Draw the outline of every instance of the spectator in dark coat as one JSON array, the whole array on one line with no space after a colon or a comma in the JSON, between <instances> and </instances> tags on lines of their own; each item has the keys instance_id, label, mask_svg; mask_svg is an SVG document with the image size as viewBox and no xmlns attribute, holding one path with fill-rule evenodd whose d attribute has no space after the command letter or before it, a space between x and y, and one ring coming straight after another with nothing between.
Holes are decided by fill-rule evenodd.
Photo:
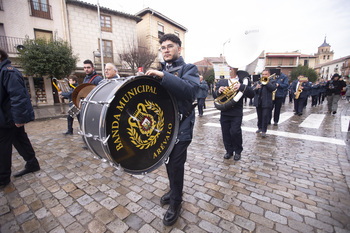
<instances>
[{"instance_id":1,"label":"spectator in dark coat","mask_svg":"<svg viewBox=\"0 0 350 233\"><path fill-rule=\"evenodd\" d=\"M23 76L17 69L12 66L7 54L4 50L0 49L0 131L0 186L4 186L10 183L12 156L12 145L13 145L26 162L25 169L14 175L16 177L40 170L40 167L38 161L35 156L35 152L25 131L24 126L27 123L34 120L34 112L32 107L30 98Z\"/></svg>"},{"instance_id":2,"label":"spectator in dark coat","mask_svg":"<svg viewBox=\"0 0 350 233\"><path fill-rule=\"evenodd\" d=\"M326 91L328 106L328 113L336 114L338 106L338 102L341 96L341 92L342 88L346 86L346 84L345 82L340 75L336 73L336 74L333 75L332 79L327 82L326 87Z\"/></svg>"}]
</instances>

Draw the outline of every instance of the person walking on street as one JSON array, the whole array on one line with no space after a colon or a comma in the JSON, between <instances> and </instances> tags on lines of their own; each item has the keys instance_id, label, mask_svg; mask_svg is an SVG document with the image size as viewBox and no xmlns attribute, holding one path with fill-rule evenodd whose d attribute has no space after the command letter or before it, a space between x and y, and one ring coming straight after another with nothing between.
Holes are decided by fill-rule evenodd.
<instances>
[{"instance_id":1,"label":"person walking on street","mask_svg":"<svg viewBox=\"0 0 350 233\"><path fill-rule=\"evenodd\" d=\"M320 88L319 93L320 91L318 103L319 105L322 104L323 104L325 98L326 90L326 84L327 82L322 78L320 82L319 81Z\"/></svg>"},{"instance_id":2,"label":"person walking on street","mask_svg":"<svg viewBox=\"0 0 350 233\"><path fill-rule=\"evenodd\" d=\"M346 84L340 76L339 74L335 73L332 78L332 79L327 82L326 87L327 103L328 109L328 113L337 114L338 102L341 97L341 92L342 88L346 86Z\"/></svg>"},{"instance_id":3,"label":"person walking on street","mask_svg":"<svg viewBox=\"0 0 350 233\"><path fill-rule=\"evenodd\" d=\"M68 79L69 81L70 87L69 92L61 92L63 91L58 92L58 93L61 98L68 99L69 101L69 107L71 107L75 104L72 101L72 94L76 86L77 88L78 84L78 80L76 76L74 75L70 75ZM67 117L67 132L63 133L65 135L72 135L73 133L73 126L74 118L68 114ZM79 115L78 113L77 118L80 124L80 113Z\"/></svg>"},{"instance_id":4,"label":"person walking on street","mask_svg":"<svg viewBox=\"0 0 350 233\"><path fill-rule=\"evenodd\" d=\"M0 158L0 186L3 187L10 183L12 159L12 146L14 146L19 154L21 155L26 162L25 168L21 171L15 174L14 177L19 177L32 172L40 171L40 166L31 143L25 130L24 125L29 122L34 120L34 112L24 79L21 73L17 69L12 66L7 54L4 50L0 49L0 129L0 149L1 153Z\"/></svg>"},{"instance_id":5,"label":"person walking on street","mask_svg":"<svg viewBox=\"0 0 350 233\"><path fill-rule=\"evenodd\" d=\"M159 42L161 46L160 50L164 60L161 64L162 70L147 70L146 75L156 76L161 79L161 85L167 90L176 98L180 115L181 116L177 140L169 156L166 168L170 185L170 191L161 197L160 203L164 205L169 203L169 207L164 216L163 220L163 224L167 226L173 225L179 217L182 205L182 198L184 178L184 167L187 157L187 149L192 140L195 117L195 114L193 102L195 101L199 86L200 81L198 71L196 66L192 64L186 64L181 54L181 40L174 34L166 34L161 37Z\"/></svg>"},{"instance_id":6,"label":"person walking on street","mask_svg":"<svg viewBox=\"0 0 350 233\"><path fill-rule=\"evenodd\" d=\"M315 83L311 85L311 91L312 103L312 107L317 106L317 103L319 98L318 98L320 94L320 86L318 81L315 82Z\"/></svg>"},{"instance_id":7,"label":"person walking on street","mask_svg":"<svg viewBox=\"0 0 350 233\"><path fill-rule=\"evenodd\" d=\"M349 103L350 101L350 81L349 84L345 87L346 93L345 92L346 99Z\"/></svg>"},{"instance_id":8,"label":"person walking on street","mask_svg":"<svg viewBox=\"0 0 350 233\"><path fill-rule=\"evenodd\" d=\"M205 100L208 94L208 86L206 81L204 80L202 75L200 75L200 81L199 90L197 94L197 98L198 108L199 116L202 117L203 115L203 109L205 104Z\"/></svg>"},{"instance_id":9,"label":"person walking on street","mask_svg":"<svg viewBox=\"0 0 350 233\"><path fill-rule=\"evenodd\" d=\"M256 82L256 84L254 84L253 88L254 92L255 90L254 105L256 108L258 120L257 124L258 128L259 129L255 132L257 133L261 133L261 135L264 139L266 137L267 127L269 120L270 122L271 116L271 111L273 103L272 98L273 93L276 89L276 85L275 80L271 80L263 81L261 80L268 79L270 75L270 73L267 69L262 72L262 77L260 81Z\"/></svg>"},{"instance_id":10,"label":"person walking on street","mask_svg":"<svg viewBox=\"0 0 350 233\"><path fill-rule=\"evenodd\" d=\"M305 104L305 102L307 99L309 93L308 93L311 88L311 87L308 81L303 75L299 75L297 80L294 80L291 85L291 90L293 94L294 104L294 114L300 116L302 115Z\"/></svg>"},{"instance_id":11,"label":"person walking on street","mask_svg":"<svg viewBox=\"0 0 350 233\"><path fill-rule=\"evenodd\" d=\"M288 83L288 77L283 73L281 73L275 80L276 86L277 88L275 94L275 98L273 101L272 109L274 109L273 119L274 121L274 125L277 126L279 121L281 108L283 103L284 103L285 98L288 88L289 84Z\"/></svg>"},{"instance_id":12,"label":"person walking on street","mask_svg":"<svg viewBox=\"0 0 350 233\"><path fill-rule=\"evenodd\" d=\"M249 74L245 71L238 71L238 69L233 67L229 67L230 71L230 79L221 79L216 83L215 90L213 96L215 99L223 95L225 91L230 87L238 94L243 93L242 97L230 108L221 110L220 117L220 122L222 133L223 142L226 152L223 159L229 159L233 156L233 160L237 161L241 159L241 154L243 150L243 144L242 127L241 129L243 114L243 97L246 96L249 98L254 98L254 92L252 88L249 83L245 85L243 82L244 78L249 77Z\"/></svg>"}]
</instances>

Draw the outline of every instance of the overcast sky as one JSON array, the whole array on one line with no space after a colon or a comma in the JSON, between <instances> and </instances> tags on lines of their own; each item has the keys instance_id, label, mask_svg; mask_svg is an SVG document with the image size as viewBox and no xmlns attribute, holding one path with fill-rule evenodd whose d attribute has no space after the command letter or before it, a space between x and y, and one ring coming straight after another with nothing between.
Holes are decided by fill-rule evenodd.
<instances>
[{"instance_id":1,"label":"overcast sky","mask_svg":"<svg viewBox=\"0 0 350 233\"><path fill-rule=\"evenodd\" d=\"M187 28L186 39L186 62L191 63L201 60L205 57L218 57L222 53L229 58L246 56L244 60L251 60L251 57L262 50L266 52L290 52L298 50L304 54L315 54L327 35L327 41L334 52L334 59L350 55L350 0L243 0L239 1L231 0L218 0L214 1L192 0L163 1L159 0L99 0L100 6L130 14L134 14L145 8L149 7L159 12ZM252 31L248 34L251 38L245 39L241 32ZM97 4L97 0L79 0L86 2ZM231 42L223 45L230 38Z\"/></svg>"}]
</instances>

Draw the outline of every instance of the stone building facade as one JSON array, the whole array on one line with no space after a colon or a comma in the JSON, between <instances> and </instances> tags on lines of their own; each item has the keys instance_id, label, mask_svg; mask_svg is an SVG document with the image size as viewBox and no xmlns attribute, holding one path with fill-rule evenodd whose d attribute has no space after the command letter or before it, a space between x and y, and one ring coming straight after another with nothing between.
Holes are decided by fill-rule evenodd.
<instances>
[{"instance_id":1,"label":"stone building facade","mask_svg":"<svg viewBox=\"0 0 350 233\"><path fill-rule=\"evenodd\" d=\"M181 54L185 60L186 45L185 44L185 33L188 31L185 27L172 20L164 15L150 8L146 8L135 14L143 19L137 25L137 31L138 39L140 46L144 47L149 48L151 53L159 54L152 66L153 68L157 68L160 61L163 61L163 59L160 51L159 38L165 34L171 33L178 36L182 42L182 47Z\"/></svg>"}]
</instances>

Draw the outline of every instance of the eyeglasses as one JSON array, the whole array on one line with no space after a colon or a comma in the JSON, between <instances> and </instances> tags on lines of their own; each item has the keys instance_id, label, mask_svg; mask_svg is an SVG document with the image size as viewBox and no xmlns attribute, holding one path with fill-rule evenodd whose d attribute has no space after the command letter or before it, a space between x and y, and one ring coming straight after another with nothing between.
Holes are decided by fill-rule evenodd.
<instances>
[{"instance_id":1,"label":"eyeglasses","mask_svg":"<svg viewBox=\"0 0 350 233\"><path fill-rule=\"evenodd\" d=\"M169 50L175 47L175 45L174 44L170 44L166 46L162 46L161 49L161 51L164 51L168 49Z\"/></svg>"}]
</instances>

